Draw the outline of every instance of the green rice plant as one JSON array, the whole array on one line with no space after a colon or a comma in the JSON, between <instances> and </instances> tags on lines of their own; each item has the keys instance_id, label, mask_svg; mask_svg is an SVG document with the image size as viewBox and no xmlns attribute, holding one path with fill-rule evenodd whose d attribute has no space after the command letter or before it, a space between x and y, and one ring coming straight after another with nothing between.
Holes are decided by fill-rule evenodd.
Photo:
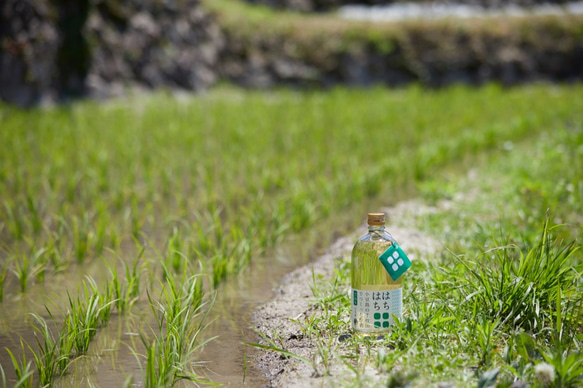
<instances>
[{"instance_id":1,"label":"green rice plant","mask_svg":"<svg viewBox=\"0 0 583 388\"><path fill-rule=\"evenodd\" d=\"M0 269L0 303L3 302L4 298L4 289L8 273L8 262L5 262Z\"/></svg>"},{"instance_id":2,"label":"green rice plant","mask_svg":"<svg viewBox=\"0 0 583 388\"><path fill-rule=\"evenodd\" d=\"M76 340L75 335L76 333L72 331L66 331L67 327L66 321L65 323L64 321L61 332L58 338L58 345L57 345L59 352L58 351L59 356L55 362L56 366L55 368L59 374L63 374L67 371L69 366L76 356L74 350Z\"/></svg>"},{"instance_id":3,"label":"green rice plant","mask_svg":"<svg viewBox=\"0 0 583 388\"><path fill-rule=\"evenodd\" d=\"M50 241L47 247L46 258L46 267L51 266L54 272L60 272L65 271L67 267L67 263L62 254L58 246L58 242L52 237L50 237Z\"/></svg>"},{"instance_id":4,"label":"green rice plant","mask_svg":"<svg viewBox=\"0 0 583 388\"><path fill-rule=\"evenodd\" d=\"M140 293L140 274L141 270L140 261L144 251L144 249L139 253L138 257L131 266L127 265L124 261L124 268L127 286L127 293L126 293L128 301L126 304L128 310L139 297Z\"/></svg>"},{"instance_id":5,"label":"green rice plant","mask_svg":"<svg viewBox=\"0 0 583 388\"><path fill-rule=\"evenodd\" d=\"M252 242L250 238L247 238L239 228L231 228L229 239L231 242L232 248L229 253L229 255L232 259L232 263L230 270L231 273L237 274L242 270L247 267L251 260L252 254Z\"/></svg>"},{"instance_id":6,"label":"green rice plant","mask_svg":"<svg viewBox=\"0 0 583 388\"><path fill-rule=\"evenodd\" d=\"M37 250L32 257L33 267L33 271L37 279L40 283L44 282L45 276L48 266L48 255L47 248L42 248Z\"/></svg>"},{"instance_id":7,"label":"green rice plant","mask_svg":"<svg viewBox=\"0 0 583 388\"><path fill-rule=\"evenodd\" d=\"M5 348L9 355L16 375L17 381L14 386L15 387L32 388L34 375L31 369L31 361L27 362L24 344L21 339L21 346L20 359L12 353L11 349Z\"/></svg>"},{"instance_id":8,"label":"green rice plant","mask_svg":"<svg viewBox=\"0 0 583 388\"><path fill-rule=\"evenodd\" d=\"M124 313L130 310L134 303L138 300L140 293L140 274L141 270L140 261L145 251L145 247L141 247L140 253L132 265L127 264L125 261L121 260L122 265L125 275L125 279L120 279L117 269L117 265L112 267L108 265L108 269L111 276L108 286L112 293L112 300L117 309L118 313Z\"/></svg>"},{"instance_id":9,"label":"green rice plant","mask_svg":"<svg viewBox=\"0 0 583 388\"><path fill-rule=\"evenodd\" d=\"M18 281L20 292L25 293L27 289L32 269L32 264L27 254L23 254L21 260L14 258L14 268L11 270L16 277Z\"/></svg>"},{"instance_id":10,"label":"green rice plant","mask_svg":"<svg viewBox=\"0 0 583 388\"><path fill-rule=\"evenodd\" d=\"M3 216L5 224L7 225L12 237L16 240L21 240L24 235L24 224L22 220L17 213L15 214L14 204L10 203L7 200L3 201L5 212Z\"/></svg>"},{"instance_id":11,"label":"green rice plant","mask_svg":"<svg viewBox=\"0 0 583 388\"><path fill-rule=\"evenodd\" d=\"M131 221L131 234L133 238L138 238L139 235L144 225L144 219L142 214L148 214L148 209L140 209L136 196L134 195L131 199L131 208L130 213Z\"/></svg>"},{"instance_id":12,"label":"green rice plant","mask_svg":"<svg viewBox=\"0 0 583 388\"><path fill-rule=\"evenodd\" d=\"M32 353L38 374L39 384L43 388L51 385L55 378L63 374L66 370L69 360L70 354L61 352L60 346L61 342L59 339L55 340L45 320L37 314L31 313L37 324L32 324L35 334L38 349L35 351L29 344L29 348Z\"/></svg>"},{"instance_id":13,"label":"green rice plant","mask_svg":"<svg viewBox=\"0 0 583 388\"><path fill-rule=\"evenodd\" d=\"M98 218L96 224L95 238L94 245L94 252L96 256L101 255L106 245L107 236L107 232L110 227L109 221L105 207L103 203L99 203L97 210Z\"/></svg>"},{"instance_id":14,"label":"green rice plant","mask_svg":"<svg viewBox=\"0 0 583 388\"><path fill-rule=\"evenodd\" d=\"M196 252L199 252L199 257L204 257L204 255L211 253L215 246L215 244L211 237L209 232L202 227L202 225L196 225L197 235L198 249L196 249Z\"/></svg>"},{"instance_id":15,"label":"green rice plant","mask_svg":"<svg viewBox=\"0 0 583 388\"><path fill-rule=\"evenodd\" d=\"M211 257L209 261L211 265L212 271L212 276L211 276L213 288L217 288L220 283L226 278L229 273L229 257L222 251L216 249L214 253Z\"/></svg>"},{"instance_id":16,"label":"green rice plant","mask_svg":"<svg viewBox=\"0 0 583 388\"><path fill-rule=\"evenodd\" d=\"M99 302L98 319L99 327L107 326L109 322L111 317L112 309L115 303L111 290L110 291L106 285L106 292L101 292L98 287L96 283L92 277L88 277L87 281L90 287L92 295L97 295Z\"/></svg>"},{"instance_id":17,"label":"green rice plant","mask_svg":"<svg viewBox=\"0 0 583 388\"><path fill-rule=\"evenodd\" d=\"M41 220L39 205L39 201L34 198L30 193L26 193L26 199L27 207L30 214L32 226L32 230L34 234L39 234L43 228L42 218Z\"/></svg>"},{"instance_id":18,"label":"green rice plant","mask_svg":"<svg viewBox=\"0 0 583 388\"><path fill-rule=\"evenodd\" d=\"M292 230L296 231L296 232L304 229L310 226L314 222L316 218L317 210L316 206L312 199L304 196L297 196L291 204L291 215L292 213L291 226Z\"/></svg>"},{"instance_id":19,"label":"green rice plant","mask_svg":"<svg viewBox=\"0 0 583 388\"><path fill-rule=\"evenodd\" d=\"M69 310L65 317L63 328L67 341L70 341L77 355L82 355L86 353L92 340L95 336L99 327L107 324L109 320L111 311L111 307L115 301L110 299L111 295L100 293L94 281L91 277L87 277L87 281L83 283L83 289L85 296L85 301L78 298L75 302L68 292Z\"/></svg>"},{"instance_id":20,"label":"green rice plant","mask_svg":"<svg viewBox=\"0 0 583 388\"><path fill-rule=\"evenodd\" d=\"M14 266L12 270L18 281L21 293L25 293L29 287L29 283L36 277L39 281L43 281L47 265L46 249L42 248L37 250L31 245L29 254L25 253L22 254L13 258ZM21 256L21 259L17 258Z\"/></svg>"},{"instance_id":21,"label":"green rice plant","mask_svg":"<svg viewBox=\"0 0 583 388\"><path fill-rule=\"evenodd\" d=\"M64 327L64 331L72 337L73 347L77 355L82 355L86 353L92 340L96 334L99 323L99 297L96 295L90 295L87 301L82 302L78 299L74 302L69 294L68 296L69 302L69 313L65 318Z\"/></svg>"},{"instance_id":22,"label":"green rice plant","mask_svg":"<svg viewBox=\"0 0 583 388\"><path fill-rule=\"evenodd\" d=\"M174 280L174 276L169 272L167 267L163 265L167 281L160 293L161 302L155 302L148 292L148 297L151 309L156 319L157 326L153 333L153 338L149 339L142 334L141 339L146 351L146 366L145 387L173 386L177 381L184 380L191 381L195 383L208 383L205 379L199 376L189 367L193 354L208 341L200 341L199 336L203 328L206 315L202 310L203 304L203 293L199 275L187 277L184 271L179 284Z\"/></svg>"},{"instance_id":23,"label":"green rice plant","mask_svg":"<svg viewBox=\"0 0 583 388\"><path fill-rule=\"evenodd\" d=\"M183 253L184 249L184 244L183 240L180 235L178 228L174 227L171 235L168 241L167 246L167 252L165 260L175 272L180 272L182 262L184 261L185 257Z\"/></svg>"},{"instance_id":24,"label":"green rice plant","mask_svg":"<svg viewBox=\"0 0 583 388\"><path fill-rule=\"evenodd\" d=\"M89 253L92 237L93 236L89 229L87 213L84 213L82 217L73 217L73 228L72 228L74 243L74 256L76 259L77 263L81 263L85 261Z\"/></svg>"}]
</instances>

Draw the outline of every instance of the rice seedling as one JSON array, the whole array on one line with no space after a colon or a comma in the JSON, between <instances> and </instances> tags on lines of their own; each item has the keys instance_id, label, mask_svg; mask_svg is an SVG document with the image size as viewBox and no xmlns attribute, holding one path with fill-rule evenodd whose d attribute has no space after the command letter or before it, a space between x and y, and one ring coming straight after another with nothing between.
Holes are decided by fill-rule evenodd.
<instances>
[{"instance_id":1,"label":"rice seedling","mask_svg":"<svg viewBox=\"0 0 583 388\"><path fill-rule=\"evenodd\" d=\"M4 299L4 289L8 273L8 264L9 263L5 262L0 269L0 304Z\"/></svg>"},{"instance_id":2,"label":"rice seedling","mask_svg":"<svg viewBox=\"0 0 583 388\"><path fill-rule=\"evenodd\" d=\"M32 388L33 386L33 372L31 368L31 361L27 361L24 344L21 339L21 351L19 355L15 355L10 349L6 348L11 360L16 376L17 380L13 387Z\"/></svg>"},{"instance_id":3,"label":"rice seedling","mask_svg":"<svg viewBox=\"0 0 583 388\"><path fill-rule=\"evenodd\" d=\"M57 237L51 236L49 238L49 242L46 249L46 259L45 268L52 267L52 270L56 273L65 271L67 267L67 263L61 252L61 248L59 246L59 241Z\"/></svg>"},{"instance_id":4,"label":"rice seedling","mask_svg":"<svg viewBox=\"0 0 583 388\"><path fill-rule=\"evenodd\" d=\"M78 218L78 217L73 218L73 225L74 253L75 258L78 263L82 263L86 259L89 252L89 248L91 243L92 234L90 233L88 224L87 213L84 213L82 217Z\"/></svg>"},{"instance_id":5,"label":"rice seedling","mask_svg":"<svg viewBox=\"0 0 583 388\"><path fill-rule=\"evenodd\" d=\"M106 324L109 320L111 311L111 307L114 302L107 293L104 295L100 293L93 279L88 277L86 282L83 283L83 289L85 296L85 301L78 298L75 302L68 293L68 309L63 325L63 332L66 333L67 340L71 342L77 355L82 355L86 353L92 340L95 336L99 327Z\"/></svg>"},{"instance_id":6,"label":"rice seedling","mask_svg":"<svg viewBox=\"0 0 583 388\"><path fill-rule=\"evenodd\" d=\"M70 353L62 351L61 346L62 342L59 338L55 339L46 322L41 316L33 313L32 315L36 322L32 324L35 334L38 349L35 351L30 345L28 346L33 356L37 371L38 377L38 384L42 387L50 386L55 379L66 371L70 358Z\"/></svg>"},{"instance_id":7,"label":"rice seedling","mask_svg":"<svg viewBox=\"0 0 583 388\"><path fill-rule=\"evenodd\" d=\"M175 272L180 272L182 263L186 258L182 252L184 251L182 238L181 237L178 228L174 227L171 235L168 241L167 254L165 260Z\"/></svg>"},{"instance_id":8,"label":"rice seedling","mask_svg":"<svg viewBox=\"0 0 583 388\"><path fill-rule=\"evenodd\" d=\"M8 227L8 229L15 240L19 240L23 238L24 234L24 225L22 220L19 215L14 213L14 204L10 203L6 199L3 203L5 211L3 215L4 222Z\"/></svg>"},{"instance_id":9,"label":"rice seedling","mask_svg":"<svg viewBox=\"0 0 583 388\"><path fill-rule=\"evenodd\" d=\"M42 220L40 215L40 211L38 201L34 199L34 197L30 193L26 193L26 201L27 207L29 212L32 225L32 230L34 234L38 234L43 229L43 225Z\"/></svg>"},{"instance_id":10,"label":"rice seedling","mask_svg":"<svg viewBox=\"0 0 583 388\"><path fill-rule=\"evenodd\" d=\"M65 317L64 331L70 334L72 339L75 352L80 355L85 354L89 348L89 344L96 334L99 323L99 299L97 295L90 295L86 302L77 301L73 301L68 294L70 313Z\"/></svg>"},{"instance_id":11,"label":"rice seedling","mask_svg":"<svg viewBox=\"0 0 583 388\"><path fill-rule=\"evenodd\" d=\"M31 271L32 271L31 265L32 265L27 254L22 254L22 260L14 259L14 267L12 271L18 281L20 292L22 293L26 292L27 289Z\"/></svg>"},{"instance_id":12,"label":"rice seedling","mask_svg":"<svg viewBox=\"0 0 583 388\"><path fill-rule=\"evenodd\" d=\"M108 266L111 278L108 284L108 290L111 290L111 298L118 312L122 314L130 310L139 297L140 293L140 274L141 270L140 261L145 251L145 247L142 247L136 260L131 265L122 260L121 263L125 275L125 279L120 279L116 264L112 267Z\"/></svg>"},{"instance_id":13,"label":"rice seedling","mask_svg":"<svg viewBox=\"0 0 583 388\"><path fill-rule=\"evenodd\" d=\"M109 227L107 218L105 215L107 214L105 210L103 205L98 206L97 214L101 215L98 217L95 234L94 251L95 255L97 256L101 255L107 243L107 232Z\"/></svg>"},{"instance_id":14,"label":"rice seedling","mask_svg":"<svg viewBox=\"0 0 583 388\"><path fill-rule=\"evenodd\" d=\"M173 276L164 265L167 281L162 287L160 298L161 302L155 302L148 293L149 303L156 320L157 326L152 334L152 339L142 333L141 340L146 350L145 375L145 387L173 386L179 380L185 380L200 383L207 381L195 373L190 365L192 361L192 355L206 342L200 341L199 336L204 326L205 315L202 310L203 302L203 296L202 287L199 276L186 276L186 272L183 273L179 283L175 281Z\"/></svg>"}]
</instances>

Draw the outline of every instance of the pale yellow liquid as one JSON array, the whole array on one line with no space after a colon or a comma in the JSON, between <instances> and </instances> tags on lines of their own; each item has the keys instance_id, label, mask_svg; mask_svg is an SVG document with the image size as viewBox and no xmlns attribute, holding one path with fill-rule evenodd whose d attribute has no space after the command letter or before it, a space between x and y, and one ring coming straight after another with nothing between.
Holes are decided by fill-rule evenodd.
<instances>
[{"instance_id":1,"label":"pale yellow liquid","mask_svg":"<svg viewBox=\"0 0 583 388\"><path fill-rule=\"evenodd\" d=\"M373 231L359 240L354 247L352 251L351 274L351 283L352 289L375 291L381 291L394 290L402 287L402 276L394 282L378 258L395 241L387 233L380 231ZM365 335L381 335L389 330L385 328L371 329L355 326L354 321L352 324L356 334Z\"/></svg>"}]
</instances>

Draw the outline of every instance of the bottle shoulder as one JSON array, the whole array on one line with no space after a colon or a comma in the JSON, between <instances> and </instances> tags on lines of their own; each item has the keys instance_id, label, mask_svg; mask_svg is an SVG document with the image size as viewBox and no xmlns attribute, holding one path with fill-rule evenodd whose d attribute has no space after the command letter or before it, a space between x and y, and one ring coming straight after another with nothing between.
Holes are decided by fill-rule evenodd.
<instances>
[{"instance_id":1,"label":"bottle shoulder","mask_svg":"<svg viewBox=\"0 0 583 388\"><path fill-rule=\"evenodd\" d=\"M388 232L384 231L373 231L369 233L368 233L360 238L359 238L358 242L384 242L395 243L396 241Z\"/></svg>"}]
</instances>

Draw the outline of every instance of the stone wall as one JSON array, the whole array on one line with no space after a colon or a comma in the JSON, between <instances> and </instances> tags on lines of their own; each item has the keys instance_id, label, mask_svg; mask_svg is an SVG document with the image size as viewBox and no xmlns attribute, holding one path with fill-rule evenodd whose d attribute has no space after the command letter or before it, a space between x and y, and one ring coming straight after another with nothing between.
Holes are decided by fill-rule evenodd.
<instances>
[{"instance_id":1,"label":"stone wall","mask_svg":"<svg viewBox=\"0 0 583 388\"><path fill-rule=\"evenodd\" d=\"M15 0L6 0L0 3L0 100L8 101L23 106L36 104L46 97L54 94L56 85L56 59L59 46L59 35L56 21L57 17L50 5L50 0L38 0L34 2Z\"/></svg>"},{"instance_id":2,"label":"stone wall","mask_svg":"<svg viewBox=\"0 0 583 388\"><path fill-rule=\"evenodd\" d=\"M148 88L177 87L194 91L205 89L217 81L217 61L224 44L220 28L196 0L5 0L0 3L0 99L21 106L31 106L47 101L56 101L83 96L100 97L114 95L122 91L126 86L137 85Z\"/></svg>"},{"instance_id":3,"label":"stone wall","mask_svg":"<svg viewBox=\"0 0 583 388\"><path fill-rule=\"evenodd\" d=\"M219 53L224 47L223 37L219 27L202 7L197 0L171 1L143 0L99 0L89 19L87 25L87 35L92 47L92 63L89 73L88 84L93 95L106 95L123 89L124 85L135 83L150 88L164 87L179 88L197 91L206 89L218 80L216 69Z\"/></svg>"},{"instance_id":4,"label":"stone wall","mask_svg":"<svg viewBox=\"0 0 583 388\"><path fill-rule=\"evenodd\" d=\"M283 25L280 19L264 19L264 25L257 25L231 15L224 24L228 50L224 50L220 62L222 76L238 84L249 87L268 88L283 84L304 87L327 87L340 84L358 86L380 85L395 86L415 82L432 87L442 87L456 82L477 85L489 82L498 82L508 85L542 80L564 82L583 81L583 16L445 20L374 24L365 22L360 23L322 17L287 16Z\"/></svg>"},{"instance_id":5,"label":"stone wall","mask_svg":"<svg viewBox=\"0 0 583 388\"><path fill-rule=\"evenodd\" d=\"M270 16L261 11L261 18L248 17L245 12L255 12L241 1L222 9L210 7L212 0L202 5L197 0L5 0L0 5L0 99L21 106L31 106L47 100L59 101L80 96L105 97L123 93L127 86L179 88L192 91L205 90L221 78L249 88L267 88L285 85L300 87L327 87L340 84L360 86L379 85L397 86L416 81L428 86L442 86L457 82L473 84L496 81L509 85L536 80L567 81L583 80L583 16L492 19L488 20L442 21L375 24L354 22L319 16L286 15L283 20L275 11Z\"/></svg>"}]
</instances>

